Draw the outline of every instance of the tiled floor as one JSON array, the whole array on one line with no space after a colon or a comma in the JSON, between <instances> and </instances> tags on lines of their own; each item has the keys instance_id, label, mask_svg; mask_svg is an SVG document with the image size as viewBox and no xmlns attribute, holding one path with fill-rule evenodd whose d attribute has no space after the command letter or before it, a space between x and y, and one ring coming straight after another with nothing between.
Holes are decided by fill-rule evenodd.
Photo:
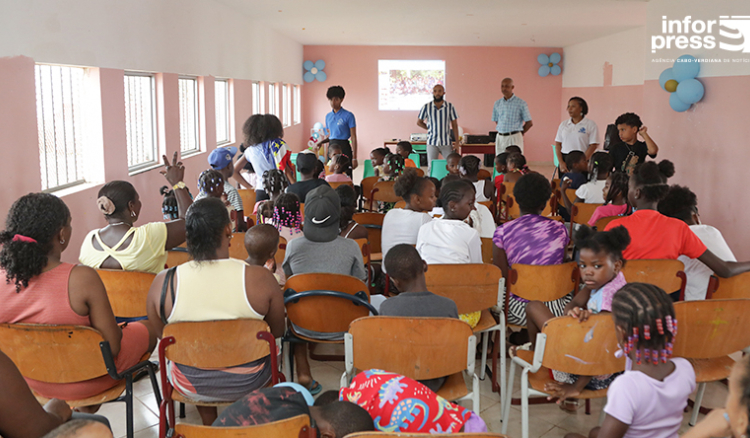
<instances>
[{"instance_id":1,"label":"tiled floor","mask_svg":"<svg viewBox=\"0 0 750 438\"><path fill-rule=\"evenodd\" d=\"M591 428L596 426L604 399L591 401L591 415L584 415L583 402L576 413L566 413L553 404L530 405L530 438L561 438L570 431L586 435ZM158 438L158 409L148 378L135 383L135 438ZM481 415L492 432L500 432L502 426L499 399L497 393L492 393L489 378L480 381L481 407ZM340 378L344 370L344 362L319 362L311 360L311 367L314 378L322 384L325 390L338 389ZM104 404L99 412L110 420L115 437L125 437L125 405L121 403ZM726 386L720 383L713 383L708 385L704 399L704 406L714 407L723 406L727 391ZM521 413L520 406L511 406L507 436L514 438L521 438ZM186 418L177 421L200 424L200 419L195 407L188 405L186 409ZM685 414L680 434L687 430L690 410ZM514 394L520 394L519 374L515 380ZM462 402L463 406L471 408L471 402ZM151 359L156 360L156 355Z\"/></svg>"}]
</instances>

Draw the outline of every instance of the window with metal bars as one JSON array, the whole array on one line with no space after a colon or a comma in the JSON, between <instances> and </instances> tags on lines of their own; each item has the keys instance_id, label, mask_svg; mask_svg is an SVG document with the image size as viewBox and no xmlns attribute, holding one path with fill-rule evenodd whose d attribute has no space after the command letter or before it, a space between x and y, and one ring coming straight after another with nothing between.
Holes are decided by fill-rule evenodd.
<instances>
[{"instance_id":1,"label":"window with metal bars","mask_svg":"<svg viewBox=\"0 0 750 438\"><path fill-rule=\"evenodd\" d=\"M215 103L216 125L216 136L217 146L231 142L231 107L230 109L231 102L229 92L230 85L229 80L223 79L215 79Z\"/></svg>"},{"instance_id":2,"label":"window with metal bars","mask_svg":"<svg viewBox=\"0 0 750 438\"><path fill-rule=\"evenodd\" d=\"M36 97L41 179L42 191L52 191L67 188L85 182L83 160L83 153L85 138L85 121L83 104L85 68L38 64L35 67Z\"/></svg>"},{"instance_id":3,"label":"window with metal bars","mask_svg":"<svg viewBox=\"0 0 750 438\"><path fill-rule=\"evenodd\" d=\"M181 153L183 154L199 151L200 146L199 141L199 119L198 96L198 86L196 78L179 78L179 97L180 127Z\"/></svg>"},{"instance_id":4,"label":"window with metal bars","mask_svg":"<svg viewBox=\"0 0 750 438\"><path fill-rule=\"evenodd\" d=\"M126 136L128 165L130 173L158 164L158 159L156 133L156 106L154 78L151 74L126 73L124 77L124 92L126 123Z\"/></svg>"}]
</instances>

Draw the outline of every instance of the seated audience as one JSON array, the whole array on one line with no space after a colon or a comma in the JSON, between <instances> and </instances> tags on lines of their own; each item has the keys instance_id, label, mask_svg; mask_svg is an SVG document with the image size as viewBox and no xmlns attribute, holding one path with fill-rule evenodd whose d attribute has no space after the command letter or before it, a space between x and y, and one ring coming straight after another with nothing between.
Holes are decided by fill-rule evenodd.
<instances>
[{"instance_id":1,"label":"seated audience","mask_svg":"<svg viewBox=\"0 0 750 438\"><path fill-rule=\"evenodd\" d=\"M371 151L370 156L375 176L382 177L383 173L384 162L386 157L391 154L389 148L385 147L380 147L382 148L377 148Z\"/></svg>"},{"instance_id":2,"label":"seated audience","mask_svg":"<svg viewBox=\"0 0 750 438\"><path fill-rule=\"evenodd\" d=\"M507 282L510 265L515 264L544 265L563 264L566 248L569 242L568 230L563 223L540 215L549 201L551 194L550 182L541 174L533 172L522 176L514 186L513 195L520 208L521 217L505 223L496 229L493 239L493 261L502 271ZM508 309L508 322L517 325L526 325L526 300L511 294ZM565 306L572 298L572 294L559 300L545 303L554 316L561 316L565 314ZM522 334L517 337L511 335L511 341L519 345L524 343Z\"/></svg>"},{"instance_id":3,"label":"seated audience","mask_svg":"<svg viewBox=\"0 0 750 438\"><path fill-rule=\"evenodd\" d=\"M481 160L475 156L468 155L461 158L459 162L459 172L461 177L471 182L475 187L477 195L476 198L476 202L489 201L493 200L493 195L494 189L489 179L479 180L478 176L481 166Z\"/></svg>"},{"instance_id":4,"label":"seated audience","mask_svg":"<svg viewBox=\"0 0 750 438\"><path fill-rule=\"evenodd\" d=\"M504 180L504 175L507 171L507 163L508 152L504 152L497 155L494 162L495 166L495 170L497 174L494 178L495 194L495 199L500 199L500 192L502 184Z\"/></svg>"},{"instance_id":5,"label":"seated audience","mask_svg":"<svg viewBox=\"0 0 750 438\"><path fill-rule=\"evenodd\" d=\"M340 229L339 236L355 240L357 239L368 238L368 229L358 223L352 218L356 211L357 203L357 196L354 188L348 185L341 185L334 190L339 197L341 206L340 221Z\"/></svg>"},{"instance_id":6,"label":"seated audience","mask_svg":"<svg viewBox=\"0 0 750 438\"><path fill-rule=\"evenodd\" d=\"M517 182L520 178L522 176L531 172L526 163L525 157L519 152L510 152L507 147L505 151L509 154L506 162L507 168L507 172L504 176L504 182L513 183Z\"/></svg>"},{"instance_id":7,"label":"seated audience","mask_svg":"<svg viewBox=\"0 0 750 438\"><path fill-rule=\"evenodd\" d=\"M294 239L302 236L302 217L299 197L292 193L283 193L279 195L274 204L274 210L273 217L270 223L279 231L279 235L284 238L288 242Z\"/></svg>"},{"instance_id":8,"label":"seated audience","mask_svg":"<svg viewBox=\"0 0 750 438\"><path fill-rule=\"evenodd\" d=\"M238 229L237 220L238 216L237 212L229 201L224 191L224 177L220 172L212 169L210 169L201 173L198 178L199 194L196 198L196 200L210 197L221 199L226 207L232 223L233 230L237 233Z\"/></svg>"},{"instance_id":9,"label":"seated audience","mask_svg":"<svg viewBox=\"0 0 750 438\"><path fill-rule=\"evenodd\" d=\"M164 268L167 258L167 251L185 242L185 212L192 202L184 182L184 169L175 151L171 164L163 157L166 169L163 173L174 191L178 206L178 219L168 222L156 222L137 227L133 226L140 214L142 206L139 196L133 185L125 181L113 181L106 184L99 190L97 204L99 211L103 213L108 225L101 229L92 231L84 238L80 251L79 260L81 264L97 269L109 269L158 273Z\"/></svg>"},{"instance_id":10,"label":"seated audience","mask_svg":"<svg viewBox=\"0 0 750 438\"><path fill-rule=\"evenodd\" d=\"M451 152L446 158L446 170L448 171L448 175L454 175L460 177L459 164L461 159L461 155L456 152Z\"/></svg>"},{"instance_id":11,"label":"seated audience","mask_svg":"<svg viewBox=\"0 0 750 438\"><path fill-rule=\"evenodd\" d=\"M208 161L212 169L220 173L223 179L218 198L224 196L229 204L236 213L238 221L236 231L239 232L245 231L246 227L244 219L244 207L240 196L236 188L229 183L229 179L234 173L234 168L233 159L237 152L237 148L233 147L220 147L213 150L208 157ZM201 186L201 193L193 200L199 200L207 195Z\"/></svg>"},{"instance_id":12,"label":"seated audience","mask_svg":"<svg viewBox=\"0 0 750 438\"><path fill-rule=\"evenodd\" d=\"M628 204L628 195L629 177L625 174L621 172L615 172L610 174L606 181L602 192L604 196L604 205L597 207L588 222L588 226L595 227L598 220L606 217L626 215L630 207Z\"/></svg>"},{"instance_id":13,"label":"seated audience","mask_svg":"<svg viewBox=\"0 0 750 438\"><path fill-rule=\"evenodd\" d=\"M276 263L275 256L279 248L279 233L277 229L270 225L266 224L258 224L248 230L245 234L244 245L248 255L245 261L248 265L264 267L274 274L274 276L279 284L283 285L285 282L283 271Z\"/></svg>"},{"instance_id":14,"label":"seated audience","mask_svg":"<svg viewBox=\"0 0 750 438\"><path fill-rule=\"evenodd\" d=\"M134 322L121 327L117 324L103 284L96 271L89 267L61 262L61 255L68 247L72 233L70 210L61 199L51 194L31 193L18 199L11 207L6 220L6 229L0 232L0 277L7 279L0 286L0 323L17 323L88 326L98 330L111 347L117 370L123 371L137 364L145 353L153 350L156 341L148 322ZM39 395L46 398L81 399L91 397L115 386L118 382L106 375L90 380L67 383L49 383L26 378L28 385ZM80 410L94 412L98 405Z\"/></svg>"},{"instance_id":15,"label":"seated audience","mask_svg":"<svg viewBox=\"0 0 750 438\"><path fill-rule=\"evenodd\" d=\"M292 193L298 196L301 202L304 203L307 195L311 190L321 186L328 186L328 183L323 179L319 179L317 174L315 171L316 162L318 162L317 156L311 153L301 153L297 155L297 165L301 176L301 180L289 186L286 190L287 193Z\"/></svg>"},{"instance_id":16,"label":"seated audience","mask_svg":"<svg viewBox=\"0 0 750 438\"><path fill-rule=\"evenodd\" d=\"M697 197L689 188L672 185L666 195L658 204L658 211L665 216L681 220L687 224L691 230L709 250L722 260L732 262L737 262L735 257L719 230L709 225L702 224L698 212ZM713 271L699 260L681 254L677 259L683 262L687 279L685 291L685 301L702 300L706 298L708 284Z\"/></svg>"},{"instance_id":17,"label":"seated audience","mask_svg":"<svg viewBox=\"0 0 750 438\"><path fill-rule=\"evenodd\" d=\"M43 437L44 438L112 438L113 436L112 431L106 426L99 421L86 419L75 419L60 426Z\"/></svg>"},{"instance_id":18,"label":"seated audience","mask_svg":"<svg viewBox=\"0 0 750 438\"><path fill-rule=\"evenodd\" d=\"M566 156L565 161L569 171L561 175L561 188L564 190L569 188L576 189L587 182L587 177L586 173L589 167L588 161L585 154L581 151L572 151Z\"/></svg>"},{"instance_id":19,"label":"seated audience","mask_svg":"<svg viewBox=\"0 0 750 438\"><path fill-rule=\"evenodd\" d=\"M349 165L349 158L342 154L339 154L332 157L333 167L333 173L325 177L325 181L329 183L334 182L351 182L352 180L345 172Z\"/></svg>"},{"instance_id":20,"label":"seated audience","mask_svg":"<svg viewBox=\"0 0 750 438\"><path fill-rule=\"evenodd\" d=\"M579 187L576 191L576 197L575 202L580 203L604 203L603 190L610 173L611 175L612 161L611 155L606 152L599 151L594 153L589 161L588 173L590 180Z\"/></svg>"},{"instance_id":21,"label":"seated audience","mask_svg":"<svg viewBox=\"0 0 750 438\"><path fill-rule=\"evenodd\" d=\"M221 320L242 318L264 320L268 323L272 334L278 338L284 331L284 303L278 284L271 273L261 267L248 265L244 261L229 258L229 246L232 235L231 224L223 203L216 198L207 198L195 202L188 211L186 216L187 248L192 260L157 275L149 291L147 307L150 323L160 338L164 327L167 323ZM211 369L201 369L175 363L161 364L168 367L169 378L176 391L198 402L198 410L204 425L211 425L217 416L216 407L201 405L200 402L212 403L238 400L247 393L266 385L271 379L270 355L255 361L229 368ZM170 271L174 273L173 286L164 287L165 278Z\"/></svg>"},{"instance_id":22,"label":"seated audience","mask_svg":"<svg viewBox=\"0 0 750 438\"><path fill-rule=\"evenodd\" d=\"M415 168L420 167L413 161L409 157L413 152L413 148L412 144L408 141L399 141L396 146L396 154L401 155L404 159L405 168Z\"/></svg>"}]
</instances>

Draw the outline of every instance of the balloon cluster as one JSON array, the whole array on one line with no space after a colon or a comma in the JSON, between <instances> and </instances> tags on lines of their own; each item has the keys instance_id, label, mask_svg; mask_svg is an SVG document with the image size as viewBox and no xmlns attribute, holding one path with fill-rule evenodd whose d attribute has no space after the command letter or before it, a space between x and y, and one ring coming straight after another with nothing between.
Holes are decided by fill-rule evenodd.
<instances>
[{"instance_id":1,"label":"balloon cluster","mask_svg":"<svg viewBox=\"0 0 750 438\"><path fill-rule=\"evenodd\" d=\"M676 59L672 67L667 69L662 72L659 78L660 86L666 91L671 93L669 101L671 108L677 112L683 112L689 109L691 105L701 100L704 94L704 88L701 82L696 79L700 70L700 63L696 58L690 55L683 55Z\"/></svg>"},{"instance_id":2,"label":"balloon cluster","mask_svg":"<svg viewBox=\"0 0 750 438\"><path fill-rule=\"evenodd\" d=\"M314 148L321 138L325 133L325 130L323 124L319 122L316 122L311 130L311 137L309 138L308 145L309 148Z\"/></svg>"},{"instance_id":3,"label":"balloon cluster","mask_svg":"<svg viewBox=\"0 0 750 438\"><path fill-rule=\"evenodd\" d=\"M323 60L319 60L313 63L312 61L308 60L303 63L303 67L305 71L303 75L304 81L308 83L312 82L317 79L318 81L322 82L326 80L327 76L323 70L327 64Z\"/></svg>"},{"instance_id":4,"label":"balloon cluster","mask_svg":"<svg viewBox=\"0 0 750 438\"><path fill-rule=\"evenodd\" d=\"M561 74L561 68L558 64L561 60L561 55L558 53L554 53L550 55L542 54L538 55L538 61L541 65L538 70L539 76L544 77L548 76L550 74L556 76Z\"/></svg>"}]
</instances>

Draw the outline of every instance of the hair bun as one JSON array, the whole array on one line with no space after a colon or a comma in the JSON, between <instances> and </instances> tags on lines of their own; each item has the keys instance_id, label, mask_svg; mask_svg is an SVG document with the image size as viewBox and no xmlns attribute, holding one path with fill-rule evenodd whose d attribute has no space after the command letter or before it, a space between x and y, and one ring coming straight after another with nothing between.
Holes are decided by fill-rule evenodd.
<instances>
[{"instance_id":1,"label":"hair bun","mask_svg":"<svg viewBox=\"0 0 750 438\"><path fill-rule=\"evenodd\" d=\"M98 207L100 211L106 215L110 215L113 214L116 208L112 200L105 196L100 196L96 202Z\"/></svg>"},{"instance_id":2,"label":"hair bun","mask_svg":"<svg viewBox=\"0 0 750 438\"><path fill-rule=\"evenodd\" d=\"M667 178L669 178L673 176L675 172L675 168L673 163L671 161L667 160L663 160L658 163L659 172Z\"/></svg>"}]
</instances>

